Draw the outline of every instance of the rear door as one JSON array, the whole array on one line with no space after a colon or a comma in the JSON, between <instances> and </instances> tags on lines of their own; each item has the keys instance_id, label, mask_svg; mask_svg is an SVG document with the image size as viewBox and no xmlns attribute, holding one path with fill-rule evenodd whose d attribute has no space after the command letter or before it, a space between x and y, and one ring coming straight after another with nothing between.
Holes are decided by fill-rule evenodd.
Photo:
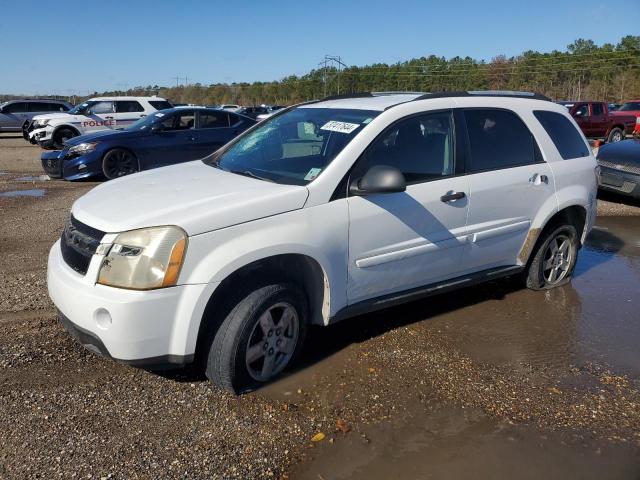
<instances>
[{"instance_id":1,"label":"rear door","mask_svg":"<svg viewBox=\"0 0 640 480\"><path fill-rule=\"evenodd\" d=\"M349 258L347 295L350 304L451 278L459 271L468 209L468 178L461 175L456 146L456 132L451 111L415 115L399 121L377 138L358 161L351 174L351 181L361 177L371 167L377 165L390 165L402 170L408 185L405 192L349 197Z\"/></svg>"},{"instance_id":2,"label":"rear door","mask_svg":"<svg viewBox=\"0 0 640 480\"><path fill-rule=\"evenodd\" d=\"M144 116L146 116L143 106L137 100L117 100L115 103L115 111L113 128L122 129L130 125Z\"/></svg>"},{"instance_id":3,"label":"rear door","mask_svg":"<svg viewBox=\"0 0 640 480\"><path fill-rule=\"evenodd\" d=\"M519 254L523 246L533 220L545 202L556 202L551 168L543 159L535 139L525 124L515 112L503 109L476 108L465 110L462 128L466 128L468 141L469 212L467 226L468 241L462 257L463 268L465 272L477 271L494 267L517 264Z\"/></svg>"},{"instance_id":4,"label":"rear door","mask_svg":"<svg viewBox=\"0 0 640 480\"><path fill-rule=\"evenodd\" d=\"M609 126L609 121L607 113L605 109L605 103L595 102L590 104L591 108L591 114L589 120L590 122L591 136L596 137L603 137L607 134Z\"/></svg>"},{"instance_id":5,"label":"rear door","mask_svg":"<svg viewBox=\"0 0 640 480\"><path fill-rule=\"evenodd\" d=\"M0 129L7 131L20 131L23 125L28 119L28 102L16 102L5 106L2 113L0 113Z\"/></svg>"}]
</instances>

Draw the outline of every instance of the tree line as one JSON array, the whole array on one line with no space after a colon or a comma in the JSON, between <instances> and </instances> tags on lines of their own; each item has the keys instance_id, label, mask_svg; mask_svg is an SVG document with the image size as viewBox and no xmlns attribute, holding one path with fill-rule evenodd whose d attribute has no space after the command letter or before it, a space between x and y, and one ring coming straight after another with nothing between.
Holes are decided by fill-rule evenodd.
<instances>
[{"instance_id":1,"label":"tree line","mask_svg":"<svg viewBox=\"0 0 640 480\"><path fill-rule=\"evenodd\" d=\"M629 35L622 38L617 44L607 43L599 46L591 40L579 39L567 46L566 50L543 53L530 50L516 56L509 57L498 55L488 62L467 57L444 58L432 55L393 64L382 63L364 66L350 66L339 71L335 68L319 68L301 76L291 75L278 81L245 83L190 84L173 87L154 86L142 86L123 91L96 92L92 95L158 95L174 102L207 105L234 103L244 105L277 104L286 105L330 95L370 91L410 91L429 92L467 90L512 90L533 91L544 94L555 100L579 100L590 99L617 102L640 97L640 36Z\"/></svg>"}]
</instances>

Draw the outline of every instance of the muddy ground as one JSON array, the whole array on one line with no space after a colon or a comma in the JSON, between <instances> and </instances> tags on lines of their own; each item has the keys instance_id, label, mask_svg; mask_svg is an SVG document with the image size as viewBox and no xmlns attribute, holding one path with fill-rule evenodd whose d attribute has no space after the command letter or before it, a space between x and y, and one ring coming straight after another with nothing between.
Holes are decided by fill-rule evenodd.
<instances>
[{"instance_id":1,"label":"muddy ground","mask_svg":"<svg viewBox=\"0 0 640 480\"><path fill-rule=\"evenodd\" d=\"M364 316L324 329L314 329L301 364L285 378L257 392L238 398L217 390L194 371L160 375L119 365L97 357L75 344L58 323L46 293L45 270L47 251L60 233L72 202L96 184L40 180L39 151L19 138L0 137L0 376L0 478L300 478L304 479L479 478L639 478L640 472L640 207L611 195L600 202L598 224L581 254L572 284L544 293L523 290L512 280L500 281ZM14 191L28 192L26 196L12 196Z\"/></svg>"}]
</instances>

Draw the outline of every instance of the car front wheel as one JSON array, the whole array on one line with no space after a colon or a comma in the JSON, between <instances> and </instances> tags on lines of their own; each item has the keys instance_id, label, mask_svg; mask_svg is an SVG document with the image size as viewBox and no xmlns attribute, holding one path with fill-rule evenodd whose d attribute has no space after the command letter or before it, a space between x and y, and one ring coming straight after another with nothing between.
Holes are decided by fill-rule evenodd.
<instances>
[{"instance_id":1,"label":"car front wheel","mask_svg":"<svg viewBox=\"0 0 640 480\"><path fill-rule=\"evenodd\" d=\"M243 298L226 317L216 333L209 349L206 368L206 376L217 386L236 393L248 391L267 383L278 376L290 365L300 352L306 335L308 308L306 297L294 284L280 283L257 288Z\"/></svg>"},{"instance_id":2,"label":"car front wheel","mask_svg":"<svg viewBox=\"0 0 640 480\"><path fill-rule=\"evenodd\" d=\"M579 247L578 237L575 227L571 225L562 225L550 230L538 247L528 267L526 282L527 287L536 290L541 290L553 288L569 282L576 264Z\"/></svg>"},{"instance_id":3,"label":"car front wheel","mask_svg":"<svg viewBox=\"0 0 640 480\"><path fill-rule=\"evenodd\" d=\"M107 179L113 179L134 173L140 170L136 157L130 151L123 149L117 148L108 151L103 158L103 172Z\"/></svg>"}]
</instances>

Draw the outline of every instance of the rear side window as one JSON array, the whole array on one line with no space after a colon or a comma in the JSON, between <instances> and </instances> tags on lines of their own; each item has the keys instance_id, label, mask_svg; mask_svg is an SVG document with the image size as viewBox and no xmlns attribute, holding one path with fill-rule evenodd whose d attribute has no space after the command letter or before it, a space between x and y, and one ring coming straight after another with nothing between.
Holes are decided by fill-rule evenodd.
<instances>
[{"instance_id":1,"label":"rear side window","mask_svg":"<svg viewBox=\"0 0 640 480\"><path fill-rule=\"evenodd\" d=\"M229 115L225 112L199 112L199 129L220 128L229 127Z\"/></svg>"},{"instance_id":2,"label":"rear side window","mask_svg":"<svg viewBox=\"0 0 640 480\"><path fill-rule=\"evenodd\" d=\"M120 113L141 112L145 110L140 103L136 101L116 101L116 112Z\"/></svg>"},{"instance_id":3,"label":"rear side window","mask_svg":"<svg viewBox=\"0 0 640 480\"><path fill-rule=\"evenodd\" d=\"M593 105L592 103L592 115L594 116L599 115L603 115L604 113L604 111L603 104L598 103L594 103Z\"/></svg>"},{"instance_id":4,"label":"rear side window","mask_svg":"<svg viewBox=\"0 0 640 480\"><path fill-rule=\"evenodd\" d=\"M581 134L568 119L561 114L549 111L533 111L534 114L552 140L564 160L589 156L589 152Z\"/></svg>"},{"instance_id":5,"label":"rear side window","mask_svg":"<svg viewBox=\"0 0 640 480\"><path fill-rule=\"evenodd\" d=\"M149 101L150 105L157 110L161 110L168 109L172 108L172 105L167 101Z\"/></svg>"},{"instance_id":6,"label":"rear side window","mask_svg":"<svg viewBox=\"0 0 640 480\"><path fill-rule=\"evenodd\" d=\"M471 164L470 171L475 172L527 165L535 163L539 158L534 138L522 120L513 112L504 110L484 109L474 109L464 111L470 147Z\"/></svg>"}]
</instances>

